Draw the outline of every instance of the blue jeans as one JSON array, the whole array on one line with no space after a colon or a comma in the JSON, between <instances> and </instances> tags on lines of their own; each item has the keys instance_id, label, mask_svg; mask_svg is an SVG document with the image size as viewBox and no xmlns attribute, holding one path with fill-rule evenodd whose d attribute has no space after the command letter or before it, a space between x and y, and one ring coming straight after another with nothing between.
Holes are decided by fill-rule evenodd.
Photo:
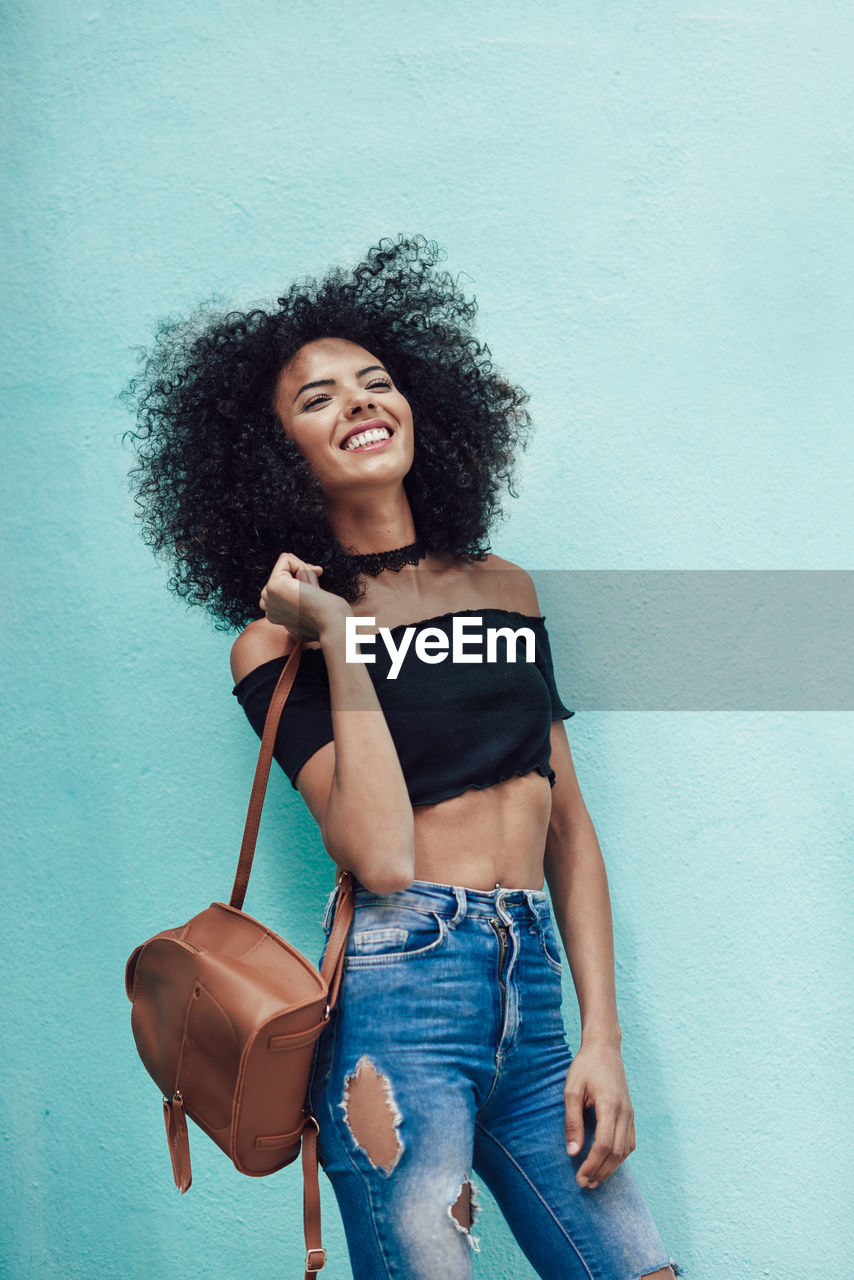
<instances>
[{"instance_id":1,"label":"blue jeans","mask_svg":"<svg viewBox=\"0 0 854 1280\"><path fill-rule=\"evenodd\" d=\"M343 1218L354 1280L465 1280L472 1275L472 1250L478 1250L477 1205L471 1170L489 1187L518 1243L539 1276L567 1280L631 1280L671 1263L631 1172L623 1162L597 1189L580 1189L574 1177L591 1144L595 1119L591 1108L585 1111L586 1138L580 1154L570 1158L565 1145L563 1088L571 1060L561 1016L561 954L544 891L496 889L488 892L415 880L407 890L378 896L358 885L338 1002L316 1047L307 1101L319 1124L318 1150L321 1165L332 1183ZM338 889L328 900L323 926L329 940Z\"/></svg>"}]
</instances>

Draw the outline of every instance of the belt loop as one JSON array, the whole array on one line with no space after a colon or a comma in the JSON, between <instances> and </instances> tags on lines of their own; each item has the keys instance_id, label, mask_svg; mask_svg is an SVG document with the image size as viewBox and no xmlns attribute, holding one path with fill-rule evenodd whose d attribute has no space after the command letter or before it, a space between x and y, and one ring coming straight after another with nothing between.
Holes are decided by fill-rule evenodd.
<instances>
[{"instance_id":1,"label":"belt loop","mask_svg":"<svg viewBox=\"0 0 854 1280\"><path fill-rule=\"evenodd\" d=\"M330 919L334 902L338 899L339 885L337 881L335 886L328 896L324 913L322 924L324 932L328 932L330 927Z\"/></svg>"},{"instance_id":2,"label":"belt loop","mask_svg":"<svg viewBox=\"0 0 854 1280\"><path fill-rule=\"evenodd\" d=\"M448 923L448 928L453 928L462 920L466 917L467 911L467 901L465 889L459 886L452 886L456 900L456 911L454 915Z\"/></svg>"},{"instance_id":3,"label":"belt loop","mask_svg":"<svg viewBox=\"0 0 854 1280\"><path fill-rule=\"evenodd\" d=\"M512 920L505 907L504 902L507 892L505 888L500 888L495 891L496 896L495 900L496 906L496 910L502 922L508 925L512 924Z\"/></svg>"},{"instance_id":4,"label":"belt loop","mask_svg":"<svg viewBox=\"0 0 854 1280\"><path fill-rule=\"evenodd\" d=\"M535 922L538 918L538 913L536 909L534 895L536 891L528 890L527 889L522 891L524 892L532 918Z\"/></svg>"}]
</instances>

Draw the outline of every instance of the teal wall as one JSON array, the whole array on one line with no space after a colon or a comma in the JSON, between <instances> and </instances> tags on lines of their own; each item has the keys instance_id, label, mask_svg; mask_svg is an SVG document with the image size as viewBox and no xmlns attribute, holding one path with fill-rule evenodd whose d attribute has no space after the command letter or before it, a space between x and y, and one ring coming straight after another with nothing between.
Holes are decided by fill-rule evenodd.
<instances>
[{"instance_id":1,"label":"teal wall","mask_svg":"<svg viewBox=\"0 0 854 1280\"><path fill-rule=\"evenodd\" d=\"M295 1166L269 1179L245 1179L194 1129L194 1188L182 1199L172 1185L157 1091L135 1055L122 979L127 953L157 929L180 922L229 890L258 743L231 695L227 637L166 593L166 571L140 542L124 477L132 459L119 440L130 421L114 400L158 319L215 292L236 305L270 296L295 274L355 259L380 236L421 230L448 246L450 268L472 276L485 334L501 364L530 390L538 432L522 468L521 495L492 543L497 552L536 569L847 569L852 545L852 12L833 0L502 4L369 0L364 4L8 0L4 27L3 374L7 753L0 1082L4 1275L71 1280L220 1280L301 1273L301 1178ZM638 1147L631 1160L670 1248L692 1280L822 1280L851 1270L850 1056L852 714L851 712L589 712L569 728L580 780L606 856L613 892L625 1057L637 1113ZM315 955L330 869L298 799L281 776L273 778L248 909ZM484 1191L481 1280L532 1276ZM329 1280L350 1277L334 1197L323 1180ZM561 691L574 703L572 652L556 643Z\"/></svg>"}]
</instances>

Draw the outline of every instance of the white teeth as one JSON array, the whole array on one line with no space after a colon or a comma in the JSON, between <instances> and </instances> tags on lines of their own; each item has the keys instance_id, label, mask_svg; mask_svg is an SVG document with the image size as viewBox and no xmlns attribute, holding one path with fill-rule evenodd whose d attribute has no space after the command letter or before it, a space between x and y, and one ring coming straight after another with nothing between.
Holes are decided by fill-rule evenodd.
<instances>
[{"instance_id":1,"label":"white teeth","mask_svg":"<svg viewBox=\"0 0 854 1280\"><path fill-rule=\"evenodd\" d=\"M351 437L346 443L345 450L351 451L371 443L389 438L392 433L388 428L374 428Z\"/></svg>"}]
</instances>

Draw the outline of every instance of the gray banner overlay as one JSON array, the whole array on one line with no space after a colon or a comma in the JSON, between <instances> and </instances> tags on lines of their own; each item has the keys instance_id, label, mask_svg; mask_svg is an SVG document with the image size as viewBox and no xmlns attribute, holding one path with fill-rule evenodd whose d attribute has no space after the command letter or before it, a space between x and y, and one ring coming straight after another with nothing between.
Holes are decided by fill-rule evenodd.
<instances>
[{"instance_id":1,"label":"gray banner overlay","mask_svg":"<svg viewBox=\"0 0 854 1280\"><path fill-rule=\"evenodd\" d=\"M557 688L566 706L576 711L854 711L854 570L532 570L537 600L530 595L530 583L518 571L490 569L481 564L468 567L463 574L406 566L397 581L378 584L353 609L377 628L424 622L443 613L484 609L515 610L544 615L552 653ZM523 626L525 618L483 616L483 630L495 625ZM420 662L414 638L397 675L404 680L407 664ZM369 652L379 652L384 642L378 633Z\"/></svg>"},{"instance_id":2,"label":"gray banner overlay","mask_svg":"<svg viewBox=\"0 0 854 1280\"><path fill-rule=\"evenodd\" d=\"M548 571L532 573L550 637L558 687L566 704L577 710L624 710L743 711L854 710L854 571L788 570L620 570L612 571Z\"/></svg>"}]
</instances>

